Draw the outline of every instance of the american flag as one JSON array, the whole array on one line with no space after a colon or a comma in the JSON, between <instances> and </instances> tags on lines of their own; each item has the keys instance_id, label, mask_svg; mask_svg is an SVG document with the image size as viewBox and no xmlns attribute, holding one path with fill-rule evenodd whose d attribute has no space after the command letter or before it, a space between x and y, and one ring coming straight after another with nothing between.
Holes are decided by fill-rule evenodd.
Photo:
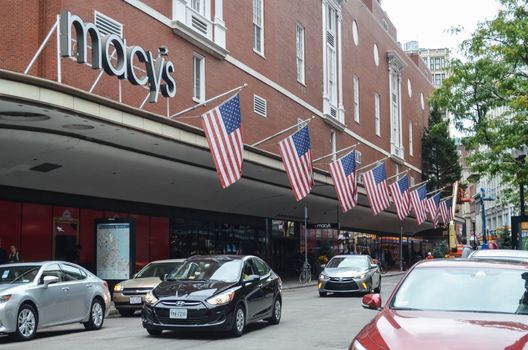
<instances>
[{"instance_id":1,"label":"american flag","mask_svg":"<svg viewBox=\"0 0 528 350\"><path fill-rule=\"evenodd\" d=\"M439 192L437 193L426 200L425 203L430 218L433 223L433 227L435 228L437 227L439 218L438 213L439 206L441 193Z\"/></svg>"},{"instance_id":2,"label":"american flag","mask_svg":"<svg viewBox=\"0 0 528 350\"><path fill-rule=\"evenodd\" d=\"M241 134L241 123L240 100L238 93L237 95L215 108L202 115L202 123L209 146L222 187L226 188L241 178L243 157L243 144Z\"/></svg>"},{"instance_id":3,"label":"american flag","mask_svg":"<svg viewBox=\"0 0 528 350\"><path fill-rule=\"evenodd\" d=\"M422 186L411 192L411 199L412 207L414 211L418 225L422 224L426 218L426 214L424 204L423 202L426 198L426 194L427 192L425 183Z\"/></svg>"},{"instance_id":4,"label":"american flag","mask_svg":"<svg viewBox=\"0 0 528 350\"><path fill-rule=\"evenodd\" d=\"M355 151L353 151L330 164L330 171L341 207L343 212L346 212L352 208L357 204L358 197L356 169L356 160Z\"/></svg>"},{"instance_id":5,"label":"american flag","mask_svg":"<svg viewBox=\"0 0 528 350\"><path fill-rule=\"evenodd\" d=\"M298 201L307 196L311 189L314 182L313 175L312 158L312 154L310 146L310 139L307 125L300 130L280 142L280 150L284 166L292 189L296 199Z\"/></svg>"},{"instance_id":6,"label":"american flag","mask_svg":"<svg viewBox=\"0 0 528 350\"><path fill-rule=\"evenodd\" d=\"M452 197L448 197L447 199L441 201L439 207L439 211L442 217L442 219L445 225L449 224L452 218Z\"/></svg>"},{"instance_id":7,"label":"american flag","mask_svg":"<svg viewBox=\"0 0 528 350\"><path fill-rule=\"evenodd\" d=\"M381 163L369 171L363 174L363 181L371 207L375 215L379 214L382 211L390 206L390 198L387 186L385 164Z\"/></svg>"},{"instance_id":8,"label":"american flag","mask_svg":"<svg viewBox=\"0 0 528 350\"><path fill-rule=\"evenodd\" d=\"M398 216L401 221L409 214L411 205L410 203L409 186L408 176L406 175L394 182L389 186L390 192L391 190L392 199L395 204L397 211Z\"/></svg>"}]
</instances>

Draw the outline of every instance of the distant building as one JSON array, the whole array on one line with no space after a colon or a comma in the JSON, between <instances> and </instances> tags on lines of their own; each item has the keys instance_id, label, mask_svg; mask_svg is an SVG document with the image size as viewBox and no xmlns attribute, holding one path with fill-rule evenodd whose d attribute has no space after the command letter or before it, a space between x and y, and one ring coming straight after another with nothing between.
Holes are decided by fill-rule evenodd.
<instances>
[{"instance_id":1,"label":"distant building","mask_svg":"<svg viewBox=\"0 0 528 350\"><path fill-rule=\"evenodd\" d=\"M446 69L446 65L449 59L450 52L448 48L442 48L430 49L420 48L418 41L411 41L404 44L404 50L408 53L418 53L423 60L425 64L431 72L433 88L439 88L447 75Z\"/></svg>"}]
</instances>

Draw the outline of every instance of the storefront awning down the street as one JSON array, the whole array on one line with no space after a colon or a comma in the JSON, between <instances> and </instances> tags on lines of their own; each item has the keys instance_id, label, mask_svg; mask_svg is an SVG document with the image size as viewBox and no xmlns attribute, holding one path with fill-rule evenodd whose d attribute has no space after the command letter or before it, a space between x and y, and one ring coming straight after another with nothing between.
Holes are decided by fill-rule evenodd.
<instances>
[{"instance_id":1,"label":"storefront awning down the street","mask_svg":"<svg viewBox=\"0 0 528 350\"><path fill-rule=\"evenodd\" d=\"M317 169L315 176L316 183L310 195L300 202L296 202L290 187L279 156L245 145L243 179L224 190L220 186L204 134L200 129L90 94L61 84L0 70L0 185L139 202L285 220L303 221L306 205L310 223L339 223L343 229L379 233L411 235L429 227L430 223L418 226L414 218L408 217L401 223L393 207L376 216L372 215L364 190L360 187L359 205L345 214L340 213L336 194L329 173Z\"/></svg>"}]
</instances>

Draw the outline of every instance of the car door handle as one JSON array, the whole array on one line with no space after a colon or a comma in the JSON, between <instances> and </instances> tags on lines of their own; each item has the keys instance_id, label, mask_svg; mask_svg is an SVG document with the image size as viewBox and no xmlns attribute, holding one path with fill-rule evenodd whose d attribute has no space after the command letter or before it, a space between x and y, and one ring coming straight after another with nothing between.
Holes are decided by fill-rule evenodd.
<instances>
[{"instance_id":1,"label":"car door handle","mask_svg":"<svg viewBox=\"0 0 528 350\"><path fill-rule=\"evenodd\" d=\"M69 291L71 289L68 287L62 287L61 290L65 292Z\"/></svg>"}]
</instances>

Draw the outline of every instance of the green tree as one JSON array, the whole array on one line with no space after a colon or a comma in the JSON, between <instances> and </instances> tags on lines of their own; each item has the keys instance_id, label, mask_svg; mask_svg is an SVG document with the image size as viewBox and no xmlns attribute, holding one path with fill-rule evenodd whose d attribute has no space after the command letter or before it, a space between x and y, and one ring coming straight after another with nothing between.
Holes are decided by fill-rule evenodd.
<instances>
[{"instance_id":1,"label":"green tree","mask_svg":"<svg viewBox=\"0 0 528 350\"><path fill-rule=\"evenodd\" d=\"M471 154L467 161L475 173L492 176L500 175L504 182L517 188L520 183L527 184L528 174L528 166L516 160L511 151L526 149L528 141L528 0L499 0L502 8L493 20L480 23L472 38L464 42L461 47L466 60L453 60L450 66L450 76L445 80L443 85L432 94L431 103L447 110L453 115L456 127L464 133L463 143Z\"/></svg>"},{"instance_id":2,"label":"green tree","mask_svg":"<svg viewBox=\"0 0 528 350\"><path fill-rule=\"evenodd\" d=\"M459 180L461 176L461 169L455 143L449 134L449 126L448 121L442 118L442 114L437 107L432 106L429 118L429 123L428 127L425 131L422 140L422 173L425 180L429 180L429 187L434 190L446 187L445 193L448 193L450 185Z\"/></svg>"}]
</instances>

